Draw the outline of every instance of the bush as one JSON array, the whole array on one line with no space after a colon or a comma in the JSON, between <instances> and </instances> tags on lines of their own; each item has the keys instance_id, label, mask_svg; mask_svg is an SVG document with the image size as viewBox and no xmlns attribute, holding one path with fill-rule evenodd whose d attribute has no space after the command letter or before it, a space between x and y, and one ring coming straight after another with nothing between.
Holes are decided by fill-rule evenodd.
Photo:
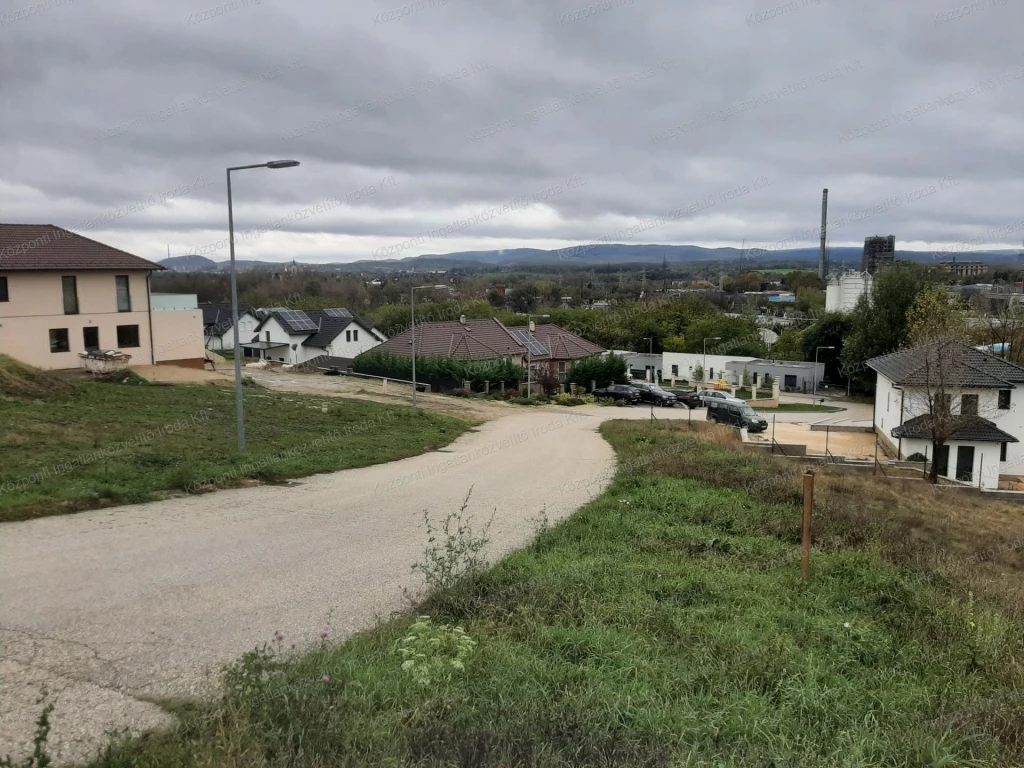
<instances>
[{"instance_id":1,"label":"bush","mask_svg":"<svg viewBox=\"0 0 1024 768\"><path fill-rule=\"evenodd\" d=\"M613 384L625 384L629 381L628 369L625 358L613 355L597 356L582 359L575 362L566 376L566 383L580 385L586 388L590 388L591 382L595 382L599 388Z\"/></svg>"},{"instance_id":2,"label":"bush","mask_svg":"<svg viewBox=\"0 0 1024 768\"><path fill-rule=\"evenodd\" d=\"M923 463L927 462L927 457L919 452L916 452L907 457L907 461L912 462L919 462Z\"/></svg>"}]
</instances>

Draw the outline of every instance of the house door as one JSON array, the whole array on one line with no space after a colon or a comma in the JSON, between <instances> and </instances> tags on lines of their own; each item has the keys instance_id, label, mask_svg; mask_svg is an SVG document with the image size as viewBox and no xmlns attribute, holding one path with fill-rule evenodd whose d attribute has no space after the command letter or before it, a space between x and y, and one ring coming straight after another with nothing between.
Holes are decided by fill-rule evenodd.
<instances>
[{"instance_id":1,"label":"house door","mask_svg":"<svg viewBox=\"0 0 1024 768\"><path fill-rule=\"evenodd\" d=\"M937 474L944 477L948 476L949 452L949 445L943 445L937 449L935 457L935 462L937 466Z\"/></svg>"},{"instance_id":2,"label":"house door","mask_svg":"<svg viewBox=\"0 0 1024 768\"><path fill-rule=\"evenodd\" d=\"M959 446L957 454L957 458L956 479L965 482L972 482L973 478L973 467L975 450L973 446Z\"/></svg>"}]
</instances>

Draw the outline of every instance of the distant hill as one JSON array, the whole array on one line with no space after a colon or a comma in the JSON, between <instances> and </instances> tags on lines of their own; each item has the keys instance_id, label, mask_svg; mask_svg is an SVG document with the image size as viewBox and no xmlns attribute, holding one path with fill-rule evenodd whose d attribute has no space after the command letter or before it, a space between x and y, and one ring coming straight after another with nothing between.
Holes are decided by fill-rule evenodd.
<instances>
[{"instance_id":1,"label":"distant hill","mask_svg":"<svg viewBox=\"0 0 1024 768\"><path fill-rule=\"evenodd\" d=\"M186 256L169 257L157 263L163 266L170 271L191 273L200 272L214 272L218 270L219 266L218 262L209 259L200 255L184 255Z\"/></svg>"},{"instance_id":2,"label":"distant hill","mask_svg":"<svg viewBox=\"0 0 1024 768\"><path fill-rule=\"evenodd\" d=\"M756 249L718 248L712 249L691 245L586 244L557 250L513 249L432 254L394 259L384 258L322 264L299 264L300 267L321 271L346 271L445 270L455 268L485 269L489 267L537 266L575 268L589 268L608 265L619 266L660 265L663 261L673 265L720 262L727 268L735 268L738 262L747 264L751 270L790 266L813 267L820 257L817 247L772 251ZM228 262L215 262L202 256L191 255L167 258L160 263L174 272L211 272L228 270ZM838 247L829 249L832 269L858 269L861 263L862 247ZM959 254L961 260L979 260L1002 265L1017 259L1016 252L1008 250ZM949 256L938 258L927 252L897 251L896 259L927 263L948 260ZM283 268L285 263L237 260L237 269L277 271Z\"/></svg>"}]
</instances>

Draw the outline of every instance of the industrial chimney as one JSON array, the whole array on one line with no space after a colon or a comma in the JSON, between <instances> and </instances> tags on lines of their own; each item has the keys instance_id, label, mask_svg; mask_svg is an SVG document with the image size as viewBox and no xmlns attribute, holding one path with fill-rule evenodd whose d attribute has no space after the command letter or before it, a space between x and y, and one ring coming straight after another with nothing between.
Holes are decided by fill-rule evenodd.
<instances>
[{"instance_id":1,"label":"industrial chimney","mask_svg":"<svg viewBox=\"0 0 1024 768\"><path fill-rule=\"evenodd\" d=\"M819 278L826 281L828 274L828 259L826 249L827 216L828 194L828 188L823 189L820 240Z\"/></svg>"}]
</instances>

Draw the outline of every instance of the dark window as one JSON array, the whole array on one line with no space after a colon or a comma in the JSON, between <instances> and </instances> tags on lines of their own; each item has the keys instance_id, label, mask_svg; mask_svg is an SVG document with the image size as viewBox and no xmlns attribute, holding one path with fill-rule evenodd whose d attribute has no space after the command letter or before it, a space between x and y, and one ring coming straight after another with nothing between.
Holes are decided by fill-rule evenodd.
<instances>
[{"instance_id":1,"label":"dark window","mask_svg":"<svg viewBox=\"0 0 1024 768\"><path fill-rule=\"evenodd\" d=\"M62 276L63 306L64 314L79 314L77 291L77 282L75 276Z\"/></svg>"},{"instance_id":2,"label":"dark window","mask_svg":"<svg viewBox=\"0 0 1024 768\"><path fill-rule=\"evenodd\" d=\"M709 380L713 380L714 378L714 373L713 368L709 368L709 371L708 376Z\"/></svg>"},{"instance_id":3,"label":"dark window","mask_svg":"<svg viewBox=\"0 0 1024 768\"><path fill-rule=\"evenodd\" d=\"M979 395L962 395L961 402L961 415L978 416Z\"/></svg>"},{"instance_id":4,"label":"dark window","mask_svg":"<svg viewBox=\"0 0 1024 768\"><path fill-rule=\"evenodd\" d=\"M51 353L66 352L70 351L68 329L49 329L50 349Z\"/></svg>"},{"instance_id":5,"label":"dark window","mask_svg":"<svg viewBox=\"0 0 1024 768\"><path fill-rule=\"evenodd\" d=\"M357 342L358 340L358 331L359 330L355 329L352 332L352 341Z\"/></svg>"},{"instance_id":6,"label":"dark window","mask_svg":"<svg viewBox=\"0 0 1024 768\"><path fill-rule=\"evenodd\" d=\"M346 342L351 342L351 331L346 331Z\"/></svg>"},{"instance_id":7,"label":"dark window","mask_svg":"<svg viewBox=\"0 0 1024 768\"><path fill-rule=\"evenodd\" d=\"M124 325L122 326L117 326L117 343L119 348L124 348L139 347L139 325Z\"/></svg>"},{"instance_id":8,"label":"dark window","mask_svg":"<svg viewBox=\"0 0 1024 768\"><path fill-rule=\"evenodd\" d=\"M1004 442L1000 444L1000 461L1004 463L1007 459L1007 443Z\"/></svg>"},{"instance_id":9,"label":"dark window","mask_svg":"<svg viewBox=\"0 0 1024 768\"><path fill-rule=\"evenodd\" d=\"M1006 410L1010 408L1011 396L1011 390L1005 389L1007 390L999 390L998 395L998 409L1002 410Z\"/></svg>"},{"instance_id":10,"label":"dark window","mask_svg":"<svg viewBox=\"0 0 1024 768\"><path fill-rule=\"evenodd\" d=\"M566 362L562 361L561 360L558 364L558 369L559 373L565 373L566 369Z\"/></svg>"},{"instance_id":11,"label":"dark window","mask_svg":"<svg viewBox=\"0 0 1024 768\"><path fill-rule=\"evenodd\" d=\"M0 302L5 302L9 301L8 285L6 277L0 277Z\"/></svg>"},{"instance_id":12,"label":"dark window","mask_svg":"<svg viewBox=\"0 0 1024 768\"><path fill-rule=\"evenodd\" d=\"M131 304L129 276L124 275L115 276L117 303L117 312L131 312Z\"/></svg>"},{"instance_id":13,"label":"dark window","mask_svg":"<svg viewBox=\"0 0 1024 768\"><path fill-rule=\"evenodd\" d=\"M671 368L671 373L673 377L678 376L678 365L672 365Z\"/></svg>"},{"instance_id":14,"label":"dark window","mask_svg":"<svg viewBox=\"0 0 1024 768\"><path fill-rule=\"evenodd\" d=\"M83 328L83 339L85 351L95 351L99 350L99 329L94 326L88 326Z\"/></svg>"}]
</instances>

